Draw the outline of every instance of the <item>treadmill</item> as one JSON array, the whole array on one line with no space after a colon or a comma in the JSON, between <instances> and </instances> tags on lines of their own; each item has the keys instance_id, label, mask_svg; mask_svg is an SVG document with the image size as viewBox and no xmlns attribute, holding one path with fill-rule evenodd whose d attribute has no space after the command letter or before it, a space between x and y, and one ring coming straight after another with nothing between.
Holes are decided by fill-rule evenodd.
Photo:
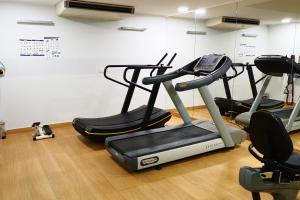
<instances>
[{"instance_id":1,"label":"treadmill","mask_svg":"<svg viewBox=\"0 0 300 200\"><path fill-rule=\"evenodd\" d=\"M228 76L226 75L222 78L226 95L226 98L216 97L215 100L216 103L219 108L221 115L229 115L233 117L234 117L239 114L242 113L249 111L257 95L257 89L256 85L260 82L264 80L266 77L266 75L259 79L260 80L255 80L253 70L252 68L256 66L255 65L247 63L246 64L240 63L233 63L232 66L233 71L234 70L235 74L232 76ZM232 98L230 89L229 85L229 81L239 76L244 73L244 72L246 68L251 88L253 98L252 98L245 100L235 100ZM259 105L258 110L265 109L269 110L282 108L284 106L284 102L282 101L266 98L262 98L262 100L260 104ZM238 72L237 68L241 68L242 69Z\"/></svg>"},{"instance_id":2,"label":"treadmill","mask_svg":"<svg viewBox=\"0 0 300 200\"><path fill-rule=\"evenodd\" d=\"M163 83L163 84L176 108L184 121L184 124L175 126L148 130L124 135L109 137L105 140L106 147L116 161L125 168L130 171L136 171L151 167L158 166L162 164L192 156L220 149L229 148L233 148L242 142L246 139L246 131L225 125L223 120L213 98L210 93L208 86L222 77L231 66L231 60L226 56L213 54L207 55L197 59L178 70L167 74L142 79L144 84L152 84ZM179 96L177 91L188 91L186 90L198 89L208 109L213 121L192 121ZM172 80L186 75L193 75L198 78L191 81L179 83L174 87Z\"/></svg>"},{"instance_id":3,"label":"treadmill","mask_svg":"<svg viewBox=\"0 0 300 200\"><path fill-rule=\"evenodd\" d=\"M246 129L248 129L250 123L250 119L252 114L257 111L258 106L261 101L266 90L273 76L277 76L281 77L284 74L300 74L300 65L293 60L285 56L275 55L264 55L255 59L255 64L260 71L268 75L263 84L262 88L256 98L249 112L242 113L235 118L236 123L243 126ZM300 117L299 113L300 107L300 100L299 98L295 106L295 107L286 108L270 110L270 112L278 116L282 121L286 127L288 133L289 132L300 129Z\"/></svg>"},{"instance_id":4,"label":"treadmill","mask_svg":"<svg viewBox=\"0 0 300 200\"><path fill-rule=\"evenodd\" d=\"M153 85L151 90L141 85L137 84L139 76L142 70L151 70L150 76L153 76L156 71L156 75L164 74L167 69L171 68L170 66L177 54L174 54L166 67L161 64L168 54L165 54L161 60L155 65L110 65L105 67L104 74L105 78L116 83L128 88L126 97L120 114L107 117L97 118L75 118L73 121L73 126L77 132L88 138L93 140L97 139L102 140L109 136L116 135L125 134L141 130L146 130L152 128L164 127L165 123L171 119L171 113L159 108L154 107L160 86L160 82ZM129 112L129 107L136 87L150 93L147 105L143 105L130 111ZM116 69L118 70L123 69L123 76L124 82L109 77L107 73L109 69ZM129 71L133 71L131 80L127 79L127 74Z\"/></svg>"}]
</instances>

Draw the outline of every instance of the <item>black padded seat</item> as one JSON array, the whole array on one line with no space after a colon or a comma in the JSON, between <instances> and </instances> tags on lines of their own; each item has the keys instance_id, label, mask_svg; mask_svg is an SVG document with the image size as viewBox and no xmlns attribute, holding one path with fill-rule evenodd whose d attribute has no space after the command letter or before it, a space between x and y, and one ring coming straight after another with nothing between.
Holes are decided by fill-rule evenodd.
<instances>
[{"instance_id":1,"label":"black padded seat","mask_svg":"<svg viewBox=\"0 0 300 200\"><path fill-rule=\"evenodd\" d=\"M124 114L120 114L108 117L100 118L75 118L73 121L73 127L80 133L85 136L96 137L104 137L134 132L142 129L143 121L147 107L148 106L144 105ZM161 109L154 107L149 121L147 123L147 128L158 128L163 127L166 122L171 118L171 113Z\"/></svg>"},{"instance_id":2,"label":"black padded seat","mask_svg":"<svg viewBox=\"0 0 300 200\"><path fill-rule=\"evenodd\" d=\"M282 166L296 170L300 170L300 154L293 152L293 145L292 141L283 124L279 117L272 113L268 111L258 111L252 115L249 128L250 138L252 144L258 152L262 154L264 160L269 160L280 163Z\"/></svg>"}]
</instances>

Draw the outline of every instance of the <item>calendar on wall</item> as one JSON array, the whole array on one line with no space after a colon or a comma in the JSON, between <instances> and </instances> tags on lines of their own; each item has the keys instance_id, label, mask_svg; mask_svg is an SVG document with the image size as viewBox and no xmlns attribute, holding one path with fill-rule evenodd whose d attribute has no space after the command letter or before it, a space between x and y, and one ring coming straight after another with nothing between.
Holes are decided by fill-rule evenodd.
<instances>
[{"instance_id":1,"label":"calendar on wall","mask_svg":"<svg viewBox=\"0 0 300 200\"><path fill-rule=\"evenodd\" d=\"M20 56L27 56L31 57L32 56L45 57L48 59L53 59L60 58L61 54L59 43L61 38L57 37L45 37L42 39L19 39L20 45Z\"/></svg>"},{"instance_id":2,"label":"calendar on wall","mask_svg":"<svg viewBox=\"0 0 300 200\"><path fill-rule=\"evenodd\" d=\"M44 40L26 39L20 39L20 56L44 56Z\"/></svg>"}]
</instances>

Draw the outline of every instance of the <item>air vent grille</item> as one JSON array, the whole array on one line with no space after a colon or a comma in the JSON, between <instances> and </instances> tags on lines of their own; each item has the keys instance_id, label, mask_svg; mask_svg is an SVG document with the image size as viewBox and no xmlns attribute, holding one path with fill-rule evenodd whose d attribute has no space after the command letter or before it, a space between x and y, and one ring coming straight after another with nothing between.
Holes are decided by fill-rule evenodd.
<instances>
[{"instance_id":1,"label":"air vent grille","mask_svg":"<svg viewBox=\"0 0 300 200\"><path fill-rule=\"evenodd\" d=\"M227 23L239 24L252 25L260 25L260 20L256 19L243 18L235 17L228 17L224 16L226 17L222 17L222 22Z\"/></svg>"},{"instance_id":2,"label":"air vent grille","mask_svg":"<svg viewBox=\"0 0 300 200\"><path fill-rule=\"evenodd\" d=\"M79 1L65 1L65 7L68 8L89 9L88 10L102 11L113 12L130 14L134 14L135 10L136 9L132 6L119 5L111 4L99 3L95 2Z\"/></svg>"}]
</instances>

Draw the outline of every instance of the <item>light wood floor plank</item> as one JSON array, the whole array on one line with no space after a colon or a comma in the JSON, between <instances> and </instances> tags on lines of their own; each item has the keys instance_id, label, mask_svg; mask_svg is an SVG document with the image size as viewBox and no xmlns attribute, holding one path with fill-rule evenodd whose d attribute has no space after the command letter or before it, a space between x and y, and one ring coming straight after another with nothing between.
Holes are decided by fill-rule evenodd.
<instances>
[{"instance_id":1,"label":"light wood floor plank","mask_svg":"<svg viewBox=\"0 0 300 200\"><path fill-rule=\"evenodd\" d=\"M7 140L0 140L0 200L7 200L95 200L151 200L155 199L164 200L213 200L222 199L226 200L251 199L251 194L245 190L239 185L238 179L239 167L244 166L258 167L262 165L250 155L247 149L249 141L244 142L243 144L232 150L219 151L197 156L166 164L161 170L149 169L133 173L129 173L115 162L102 144L89 141L80 136L72 127L58 127L54 129L57 138L32 142L31 132L24 132L16 134L8 134ZM207 110L199 109L191 110L193 119L210 119ZM293 134L292 138L296 148L300 148L300 134ZM183 123L180 118L173 117L168 125ZM271 199L269 195L264 194L263 199ZM231 120L225 118L226 122L232 124Z\"/></svg>"}]
</instances>

